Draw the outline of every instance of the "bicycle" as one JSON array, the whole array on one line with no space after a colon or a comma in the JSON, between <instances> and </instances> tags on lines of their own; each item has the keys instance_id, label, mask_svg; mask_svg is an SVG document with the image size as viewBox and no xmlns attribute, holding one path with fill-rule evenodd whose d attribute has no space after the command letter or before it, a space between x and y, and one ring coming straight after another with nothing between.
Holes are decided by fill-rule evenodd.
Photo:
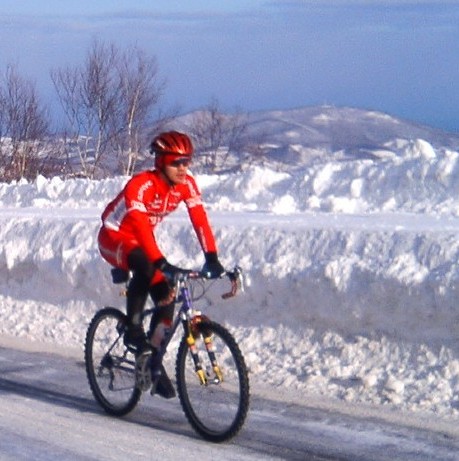
<instances>
[{"instance_id":1,"label":"bicycle","mask_svg":"<svg viewBox=\"0 0 459 461\"><path fill-rule=\"evenodd\" d=\"M127 316L119 309L112 307L104 307L96 313L89 324L85 340L85 365L89 385L96 400L107 413L116 416L124 416L135 408L143 392L154 390L158 377L155 373L180 325L184 328L178 348L175 363L177 393L186 418L195 431L205 439L214 442L222 442L230 439L238 433L244 424L249 406L249 379L245 361L238 345L231 333L225 327L192 308L197 297L193 296L194 282L198 282L202 288L201 296L207 291L206 278L202 273L190 271L176 276L174 281L176 309L171 327L166 334L157 354L142 355L136 358L135 351L124 344L123 339ZM224 273L231 283L231 291L222 295L225 300L233 296L243 287L242 269L235 267L233 271ZM156 311L154 307L143 312L144 321Z\"/></svg>"}]
</instances>

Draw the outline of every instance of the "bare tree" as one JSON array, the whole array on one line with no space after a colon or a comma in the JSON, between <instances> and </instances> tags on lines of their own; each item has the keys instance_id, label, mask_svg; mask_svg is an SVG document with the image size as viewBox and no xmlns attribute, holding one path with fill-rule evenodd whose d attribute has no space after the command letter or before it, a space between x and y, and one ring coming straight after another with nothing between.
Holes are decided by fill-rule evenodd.
<instances>
[{"instance_id":1,"label":"bare tree","mask_svg":"<svg viewBox=\"0 0 459 461\"><path fill-rule=\"evenodd\" d=\"M3 86L0 96L0 110L1 114L0 123L0 133L2 137L0 176L7 180L23 178L33 178L39 171L40 160L39 155L43 148L43 142L46 137L49 127L49 120L47 111L41 104L34 84L20 76L15 66L8 65L2 82ZM6 137L9 141L6 147Z\"/></svg>"},{"instance_id":2,"label":"bare tree","mask_svg":"<svg viewBox=\"0 0 459 461\"><path fill-rule=\"evenodd\" d=\"M212 98L211 102L204 110L196 112L192 117L190 128L191 133L195 141L196 150L201 154L200 156L203 160L204 168L214 172L221 170L228 167L228 159L230 154L234 154L238 156L247 144L246 136L247 132L247 119L245 115L241 113L230 115L222 113L219 108L219 104L217 98Z\"/></svg>"},{"instance_id":3,"label":"bare tree","mask_svg":"<svg viewBox=\"0 0 459 461\"><path fill-rule=\"evenodd\" d=\"M149 57L137 47L130 48L123 53L112 44L108 45L94 40L84 65L52 71L51 76L61 104L68 122L71 144L78 151L81 168L81 173L93 178L97 171L107 169L114 171L120 163L123 174L132 174L140 148L140 138L141 132L149 121L152 108L156 105L162 93L164 83L159 81L156 60ZM114 152L118 155L107 155Z\"/></svg>"},{"instance_id":4,"label":"bare tree","mask_svg":"<svg viewBox=\"0 0 459 461\"><path fill-rule=\"evenodd\" d=\"M165 83L159 80L156 59L149 57L140 49L133 47L125 52L118 61L117 67L120 83L120 101L118 114L120 130L116 139L122 167L123 173L129 175L133 173L139 154L142 142L141 134L146 125L152 124L152 109L158 102L162 94Z\"/></svg>"},{"instance_id":5,"label":"bare tree","mask_svg":"<svg viewBox=\"0 0 459 461\"><path fill-rule=\"evenodd\" d=\"M71 144L78 152L82 174L88 177L93 178L102 161L104 156L110 146L110 142L120 128L116 124L116 114L119 105L120 97L119 79L116 70L116 64L118 57L117 51L113 45L107 46L98 41L94 41L83 65L51 71L51 77L69 126Z\"/></svg>"}]
</instances>

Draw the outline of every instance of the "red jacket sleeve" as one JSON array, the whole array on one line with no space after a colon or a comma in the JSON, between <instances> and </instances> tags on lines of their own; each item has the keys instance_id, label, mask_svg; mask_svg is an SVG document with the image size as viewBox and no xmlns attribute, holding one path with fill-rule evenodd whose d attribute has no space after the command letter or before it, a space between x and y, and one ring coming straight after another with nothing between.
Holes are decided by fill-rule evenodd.
<instances>
[{"instance_id":1,"label":"red jacket sleeve","mask_svg":"<svg viewBox=\"0 0 459 461\"><path fill-rule=\"evenodd\" d=\"M201 246L204 252L217 252L217 247L213 232L205 209L203 205L201 195L194 179L190 176L188 179L188 184L189 196L185 201L191 221Z\"/></svg>"}]
</instances>

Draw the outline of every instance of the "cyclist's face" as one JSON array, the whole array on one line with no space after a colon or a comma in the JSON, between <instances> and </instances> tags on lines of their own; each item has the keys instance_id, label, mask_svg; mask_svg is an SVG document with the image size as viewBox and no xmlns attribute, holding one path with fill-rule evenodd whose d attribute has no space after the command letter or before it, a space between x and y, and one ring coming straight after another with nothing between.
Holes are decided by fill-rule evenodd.
<instances>
[{"instance_id":1,"label":"cyclist's face","mask_svg":"<svg viewBox=\"0 0 459 461\"><path fill-rule=\"evenodd\" d=\"M164 169L164 172L168 179L174 184L181 184L185 183L186 179L186 175L188 171L188 167L190 163L190 158L183 158L178 157L167 164Z\"/></svg>"}]
</instances>

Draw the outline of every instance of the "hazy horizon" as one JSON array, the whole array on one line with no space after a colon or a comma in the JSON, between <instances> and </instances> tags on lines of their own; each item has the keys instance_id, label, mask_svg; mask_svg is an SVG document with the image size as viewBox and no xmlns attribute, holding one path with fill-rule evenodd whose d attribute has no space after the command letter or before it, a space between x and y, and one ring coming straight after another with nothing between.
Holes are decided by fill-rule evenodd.
<instances>
[{"instance_id":1,"label":"hazy horizon","mask_svg":"<svg viewBox=\"0 0 459 461\"><path fill-rule=\"evenodd\" d=\"M345 1L336 0L306 1L225 1L216 3L209 1L190 2L109 1L49 1L45 2L0 0L0 37L5 46L0 57L0 72L13 62L22 74L36 83L43 101L53 106L56 99L49 74L53 68L81 64L94 37L122 48L135 44L158 60L159 74L167 80L164 96L160 103L166 107L179 107L183 114L204 107L215 97L220 101L222 110L228 111L238 108L244 111L282 110L326 104L373 110L448 131L459 132L459 92L457 86L459 67L459 4L451 1L422 1L414 3L403 0Z\"/></svg>"}]
</instances>

